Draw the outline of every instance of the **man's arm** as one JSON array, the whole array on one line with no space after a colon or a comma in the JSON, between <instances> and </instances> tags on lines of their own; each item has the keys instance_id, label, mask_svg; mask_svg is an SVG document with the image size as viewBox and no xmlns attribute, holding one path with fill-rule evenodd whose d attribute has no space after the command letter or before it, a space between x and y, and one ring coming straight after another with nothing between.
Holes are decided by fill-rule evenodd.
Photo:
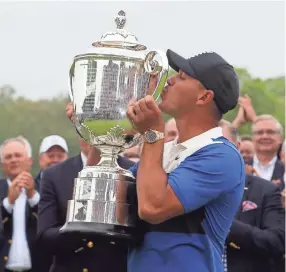
<instances>
[{"instance_id":1,"label":"man's arm","mask_svg":"<svg viewBox=\"0 0 286 272\"><path fill-rule=\"evenodd\" d=\"M170 218L183 214L184 210L181 203L168 183L168 177L162 166L162 160L164 145L164 139L152 144L144 143L137 174L137 186L138 208L139 217L147 222L155 224L160 223ZM167 198L169 204L167 207L166 203Z\"/></svg>"},{"instance_id":2,"label":"man's arm","mask_svg":"<svg viewBox=\"0 0 286 272\"><path fill-rule=\"evenodd\" d=\"M244 170L240 157L229 147L222 144L215 144L204 147L194 155L188 157L174 170L168 176L162 167L163 142L158 142L151 145L144 144L143 150L139 164L137 176L137 189L139 209L139 216L144 220L154 224L163 222L170 218L195 210L203 206L223 193L235 187L243 180ZM235 182L228 182L231 180Z\"/></svg>"},{"instance_id":3,"label":"man's arm","mask_svg":"<svg viewBox=\"0 0 286 272\"><path fill-rule=\"evenodd\" d=\"M68 251L75 250L74 246L71 246L72 242L68 237L64 235L59 233L59 231L62 225L58 216L59 211L56 196L53 185L52 177L45 173L44 171L41 182L40 194L41 196L38 209L38 222L37 235L38 243L53 254L58 254L62 251Z\"/></svg>"},{"instance_id":4,"label":"man's arm","mask_svg":"<svg viewBox=\"0 0 286 272\"><path fill-rule=\"evenodd\" d=\"M4 223L13 218L11 217L13 212L15 202L17 198L18 198L21 191L21 189L19 186L19 184L21 181L22 176L26 174L25 173L21 173L12 181L10 186L8 186L7 195L2 198L1 205L2 215Z\"/></svg>"},{"instance_id":5,"label":"man's arm","mask_svg":"<svg viewBox=\"0 0 286 272\"><path fill-rule=\"evenodd\" d=\"M275 187L269 194L264 197L264 204L262 208L261 215L261 226L260 228L235 220L232 225L230 231L228 238L228 243L234 243L238 248L238 250L242 250L250 253L251 254L255 253L255 254L268 257L271 256L282 257L285 252L284 246L285 240L285 212L282 205L281 196L279 188Z\"/></svg>"},{"instance_id":6,"label":"man's arm","mask_svg":"<svg viewBox=\"0 0 286 272\"><path fill-rule=\"evenodd\" d=\"M38 210L38 206L40 199L40 195L38 191L35 191L35 194L31 197L27 199L28 203L29 204L31 213L37 216Z\"/></svg>"},{"instance_id":7,"label":"man's arm","mask_svg":"<svg viewBox=\"0 0 286 272\"><path fill-rule=\"evenodd\" d=\"M2 216L3 220L9 220L11 218L13 211L14 205L9 203L8 197L6 197L2 200L1 205L2 203L1 208Z\"/></svg>"}]
</instances>

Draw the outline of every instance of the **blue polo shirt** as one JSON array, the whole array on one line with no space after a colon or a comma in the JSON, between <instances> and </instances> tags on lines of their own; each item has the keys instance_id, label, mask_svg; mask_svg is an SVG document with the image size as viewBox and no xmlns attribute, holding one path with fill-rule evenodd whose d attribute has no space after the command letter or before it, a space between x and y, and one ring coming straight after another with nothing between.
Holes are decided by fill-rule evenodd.
<instances>
[{"instance_id":1,"label":"blue polo shirt","mask_svg":"<svg viewBox=\"0 0 286 272\"><path fill-rule=\"evenodd\" d=\"M240 204L244 190L245 178L244 164L241 156L236 147L223 137L214 138L210 138L210 143L193 149L188 156L183 159L168 175L168 183L172 188L184 208L185 213L189 213L204 206L205 214L202 224L205 234L189 233L159 232L147 232L144 237L144 241L140 247L130 250L128 258L128 272L223 272L222 256L223 252L223 248L229 229ZM136 177L138 163L131 170ZM185 147L191 149L193 145L190 144Z\"/></svg>"}]
</instances>

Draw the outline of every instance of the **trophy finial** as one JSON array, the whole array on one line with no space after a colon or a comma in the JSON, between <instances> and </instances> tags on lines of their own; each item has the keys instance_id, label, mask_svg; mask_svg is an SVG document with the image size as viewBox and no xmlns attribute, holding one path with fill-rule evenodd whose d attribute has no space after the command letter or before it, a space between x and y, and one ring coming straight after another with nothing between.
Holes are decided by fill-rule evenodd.
<instances>
[{"instance_id":1,"label":"trophy finial","mask_svg":"<svg viewBox=\"0 0 286 272\"><path fill-rule=\"evenodd\" d=\"M117 28L119 29L123 29L124 26L126 22L126 15L125 17L126 13L122 10L121 9L118 13L118 14L115 19L116 25L117 23Z\"/></svg>"}]
</instances>

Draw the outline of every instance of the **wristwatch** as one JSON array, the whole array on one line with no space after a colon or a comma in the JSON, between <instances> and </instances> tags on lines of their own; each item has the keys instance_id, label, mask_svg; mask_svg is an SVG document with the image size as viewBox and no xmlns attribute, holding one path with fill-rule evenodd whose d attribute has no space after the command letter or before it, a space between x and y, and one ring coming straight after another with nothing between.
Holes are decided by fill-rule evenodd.
<instances>
[{"instance_id":1,"label":"wristwatch","mask_svg":"<svg viewBox=\"0 0 286 272\"><path fill-rule=\"evenodd\" d=\"M149 144L154 143L162 139L164 139L164 137L165 137L163 132L160 132L150 129L144 133L144 138L145 142L149 143L151 143Z\"/></svg>"}]
</instances>

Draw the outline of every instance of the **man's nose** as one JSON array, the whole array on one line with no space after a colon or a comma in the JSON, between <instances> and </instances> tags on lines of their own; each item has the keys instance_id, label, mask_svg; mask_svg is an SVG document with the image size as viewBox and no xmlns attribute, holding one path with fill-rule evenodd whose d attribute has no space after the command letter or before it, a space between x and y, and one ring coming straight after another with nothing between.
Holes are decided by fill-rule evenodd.
<instances>
[{"instance_id":1,"label":"man's nose","mask_svg":"<svg viewBox=\"0 0 286 272\"><path fill-rule=\"evenodd\" d=\"M60 162L60 158L56 157L55 156L52 160L52 163L56 164L54 163L59 163Z\"/></svg>"},{"instance_id":2,"label":"man's nose","mask_svg":"<svg viewBox=\"0 0 286 272\"><path fill-rule=\"evenodd\" d=\"M10 162L17 162L18 160L19 159L15 156L12 156Z\"/></svg>"}]
</instances>

